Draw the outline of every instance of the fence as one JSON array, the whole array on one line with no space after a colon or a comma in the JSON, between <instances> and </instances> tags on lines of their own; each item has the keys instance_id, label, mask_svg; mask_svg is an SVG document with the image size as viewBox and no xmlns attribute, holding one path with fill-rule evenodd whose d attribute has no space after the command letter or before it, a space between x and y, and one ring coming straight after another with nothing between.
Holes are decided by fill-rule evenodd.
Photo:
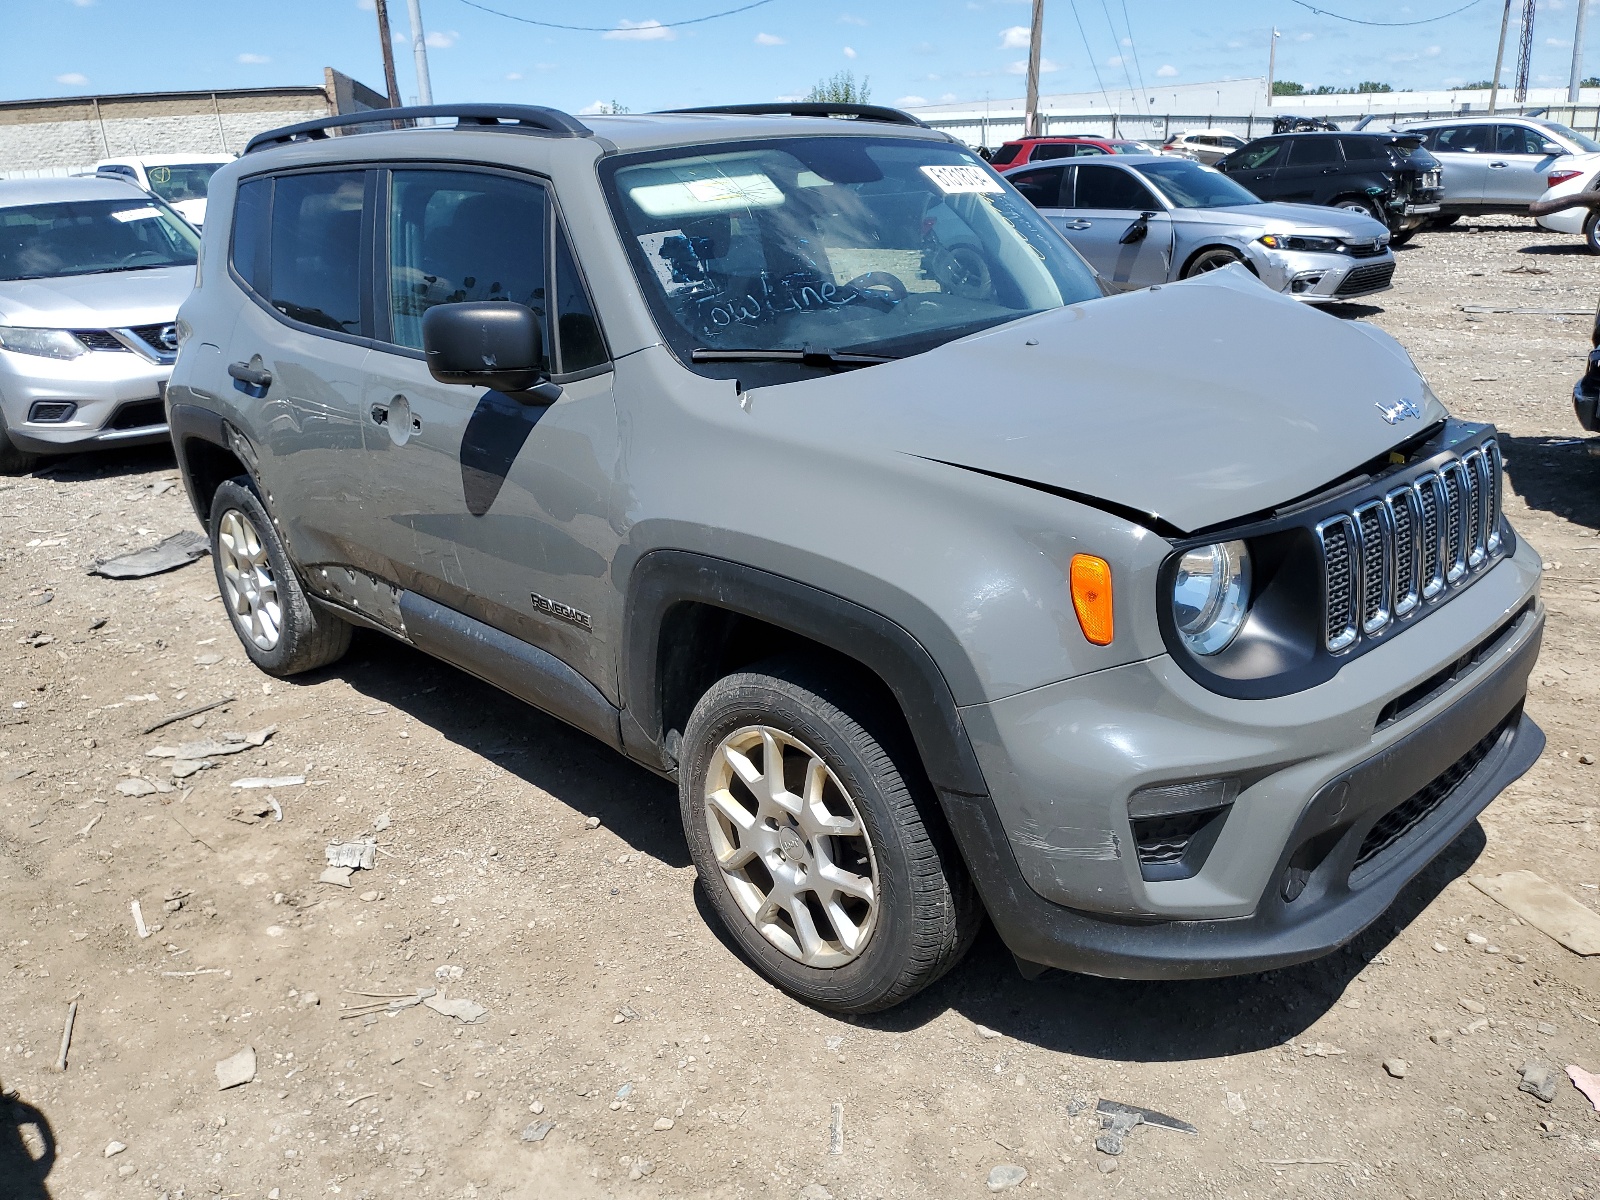
<instances>
[{"instance_id":1,"label":"fence","mask_svg":"<svg viewBox=\"0 0 1600 1200\"><path fill-rule=\"evenodd\" d=\"M1280 117L1309 117L1321 115L1312 107L1295 108L1243 115L1183 114L1148 115L1117 113L1040 114L1041 133L1046 136L1111 136L1158 143L1179 132L1210 131L1232 133L1247 139L1271 133L1274 121ZM995 147L1023 136L1024 125L1022 116L976 118L965 114L952 118L924 117L928 125L952 134L971 145ZM1346 130L1369 118L1367 128L1385 129L1391 124L1465 116L1481 117L1488 113L1469 109L1401 110L1382 112L1332 113L1326 118ZM1526 106L1500 105L1497 114L1538 116L1559 122L1600 140L1600 106Z\"/></svg>"}]
</instances>

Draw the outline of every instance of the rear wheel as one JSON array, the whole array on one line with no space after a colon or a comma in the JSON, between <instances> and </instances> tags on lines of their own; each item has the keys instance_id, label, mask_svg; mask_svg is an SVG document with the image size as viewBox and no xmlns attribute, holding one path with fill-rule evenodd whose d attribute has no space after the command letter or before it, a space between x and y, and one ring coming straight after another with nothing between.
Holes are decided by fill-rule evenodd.
<instances>
[{"instance_id":1,"label":"rear wheel","mask_svg":"<svg viewBox=\"0 0 1600 1200\"><path fill-rule=\"evenodd\" d=\"M344 655L350 643L352 629L347 623L313 605L302 590L274 526L251 481L243 476L221 484L212 502L209 524L211 547L218 586L236 632L249 658L263 671L282 678L330 664Z\"/></svg>"},{"instance_id":2,"label":"rear wheel","mask_svg":"<svg viewBox=\"0 0 1600 1200\"><path fill-rule=\"evenodd\" d=\"M1590 212L1584 223L1583 231L1584 243L1591 254L1600 254L1600 210Z\"/></svg>"},{"instance_id":3,"label":"rear wheel","mask_svg":"<svg viewBox=\"0 0 1600 1200\"><path fill-rule=\"evenodd\" d=\"M1430 228L1441 230L1452 227L1460 221L1462 214L1439 214L1430 218L1428 223Z\"/></svg>"},{"instance_id":4,"label":"rear wheel","mask_svg":"<svg viewBox=\"0 0 1600 1200\"><path fill-rule=\"evenodd\" d=\"M3 414L0 414L0 475L19 475L30 471L38 461L38 456L25 452L18 448L10 438Z\"/></svg>"},{"instance_id":5,"label":"rear wheel","mask_svg":"<svg viewBox=\"0 0 1600 1200\"><path fill-rule=\"evenodd\" d=\"M1184 268L1182 278L1187 278L1244 262L1243 256L1233 250L1223 247L1211 247L1198 252Z\"/></svg>"},{"instance_id":6,"label":"rear wheel","mask_svg":"<svg viewBox=\"0 0 1600 1200\"><path fill-rule=\"evenodd\" d=\"M960 859L943 827L913 751L880 708L862 701L863 688L843 686L793 660L776 660L721 679L702 697L686 725L680 775L680 806L686 837L703 886L723 925L758 971L805 1002L834 1011L862 1013L890 1008L930 984L958 962L974 938L982 913Z\"/></svg>"},{"instance_id":7,"label":"rear wheel","mask_svg":"<svg viewBox=\"0 0 1600 1200\"><path fill-rule=\"evenodd\" d=\"M1365 215L1388 227L1388 223L1380 209L1369 199L1362 197L1345 197L1335 201L1332 206L1342 210Z\"/></svg>"}]
</instances>

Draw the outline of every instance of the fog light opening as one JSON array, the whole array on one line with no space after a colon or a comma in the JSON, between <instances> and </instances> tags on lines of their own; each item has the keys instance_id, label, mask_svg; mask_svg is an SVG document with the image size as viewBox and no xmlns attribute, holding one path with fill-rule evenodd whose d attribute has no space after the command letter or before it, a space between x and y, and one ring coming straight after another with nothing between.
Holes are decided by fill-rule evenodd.
<instances>
[{"instance_id":1,"label":"fog light opening","mask_svg":"<svg viewBox=\"0 0 1600 1200\"><path fill-rule=\"evenodd\" d=\"M75 402L61 401L35 401L30 408L27 421L34 423L60 423L69 420L75 413L77 406Z\"/></svg>"},{"instance_id":2,"label":"fog light opening","mask_svg":"<svg viewBox=\"0 0 1600 1200\"><path fill-rule=\"evenodd\" d=\"M1148 881L1167 881L1188 878L1198 873L1219 836L1227 814L1240 788L1238 779L1218 778L1141 788L1129 799L1129 818L1142 877Z\"/></svg>"},{"instance_id":3,"label":"fog light opening","mask_svg":"<svg viewBox=\"0 0 1600 1200\"><path fill-rule=\"evenodd\" d=\"M1297 274L1291 281L1290 287L1293 294L1302 294L1310 292L1320 285L1326 273L1320 272Z\"/></svg>"}]
</instances>

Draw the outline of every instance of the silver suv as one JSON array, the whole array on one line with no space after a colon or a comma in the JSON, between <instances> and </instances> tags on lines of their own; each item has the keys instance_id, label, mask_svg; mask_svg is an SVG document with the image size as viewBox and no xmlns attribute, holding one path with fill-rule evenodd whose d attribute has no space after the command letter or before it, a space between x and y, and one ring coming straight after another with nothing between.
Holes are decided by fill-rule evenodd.
<instances>
[{"instance_id":1,"label":"silver suv","mask_svg":"<svg viewBox=\"0 0 1600 1200\"><path fill-rule=\"evenodd\" d=\"M1433 223L1446 225L1463 215L1499 213L1526 214L1528 205L1540 198L1550 185L1549 178L1559 159L1563 168L1573 163L1570 157L1600 154L1600 143L1557 122L1524 117L1484 116L1395 126L1406 132L1422 134L1424 147L1440 160L1444 192L1442 212Z\"/></svg>"},{"instance_id":2,"label":"silver suv","mask_svg":"<svg viewBox=\"0 0 1600 1200\"><path fill-rule=\"evenodd\" d=\"M270 675L334 664L357 625L386 632L554 714L676 785L684 830L707 900L755 968L813 1005L856 1013L895 1005L953 966L987 915L1029 974L1049 966L1128 978L1205 977L1275 968L1323 955L1364 929L1542 748L1522 703L1543 628L1538 559L1501 516L1501 457L1493 428L1453 419L1388 335L1305 308L1233 270L1114 297L1033 207L963 145L891 109L778 105L578 120L547 108L437 107L325 119L263 135L213 178L201 280L185 306L169 409L186 485L212 540L219 588L247 654Z\"/></svg>"}]
</instances>

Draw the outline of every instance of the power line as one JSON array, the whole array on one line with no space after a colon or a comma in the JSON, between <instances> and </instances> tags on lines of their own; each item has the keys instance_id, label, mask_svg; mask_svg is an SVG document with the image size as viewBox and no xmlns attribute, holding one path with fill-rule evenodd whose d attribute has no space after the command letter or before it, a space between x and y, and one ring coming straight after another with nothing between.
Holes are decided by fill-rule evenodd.
<instances>
[{"instance_id":1,"label":"power line","mask_svg":"<svg viewBox=\"0 0 1600 1200\"><path fill-rule=\"evenodd\" d=\"M1147 90L1139 58L1135 39L1132 32L1131 21L1128 13L1127 0L1122 0L1122 7L1124 20L1141 92L1145 94Z\"/></svg>"},{"instance_id":2,"label":"power line","mask_svg":"<svg viewBox=\"0 0 1600 1200\"><path fill-rule=\"evenodd\" d=\"M598 27L558 23L526 17L492 8L472 0L460 0L466 6L521 23L558 30L608 33L636 27L627 25ZM673 28L697 24L748 11L775 2L775 0L753 0L753 2L734 8L689 19L667 22L650 22L645 28Z\"/></svg>"},{"instance_id":3,"label":"power line","mask_svg":"<svg viewBox=\"0 0 1600 1200\"><path fill-rule=\"evenodd\" d=\"M1123 71L1128 88L1131 93L1135 89L1132 75L1129 69L1128 55L1120 52L1123 48L1120 44L1121 36L1118 32L1112 18L1107 0L1101 0L1102 9L1114 42L1119 52L1116 57ZM1131 48L1131 37L1129 43Z\"/></svg>"},{"instance_id":4,"label":"power line","mask_svg":"<svg viewBox=\"0 0 1600 1200\"><path fill-rule=\"evenodd\" d=\"M1368 26L1391 27L1417 26L1432 23L1449 18L1474 7L1484 0L1473 0L1455 9L1437 16L1413 21L1374 21L1351 17L1319 8L1303 0L1290 1L1315 14L1356 24Z\"/></svg>"},{"instance_id":5,"label":"power line","mask_svg":"<svg viewBox=\"0 0 1600 1200\"><path fill-rule=\"evenodd\" d=\"M1069 5L1073 13L1087 57L1096 80L1097 85L1107 104L1108 112L1115 109L1103 84L1093 52L1089 44L1081 18L1076 6L1076 0L1069 0Z\"/></svg>"}]
</instances>

